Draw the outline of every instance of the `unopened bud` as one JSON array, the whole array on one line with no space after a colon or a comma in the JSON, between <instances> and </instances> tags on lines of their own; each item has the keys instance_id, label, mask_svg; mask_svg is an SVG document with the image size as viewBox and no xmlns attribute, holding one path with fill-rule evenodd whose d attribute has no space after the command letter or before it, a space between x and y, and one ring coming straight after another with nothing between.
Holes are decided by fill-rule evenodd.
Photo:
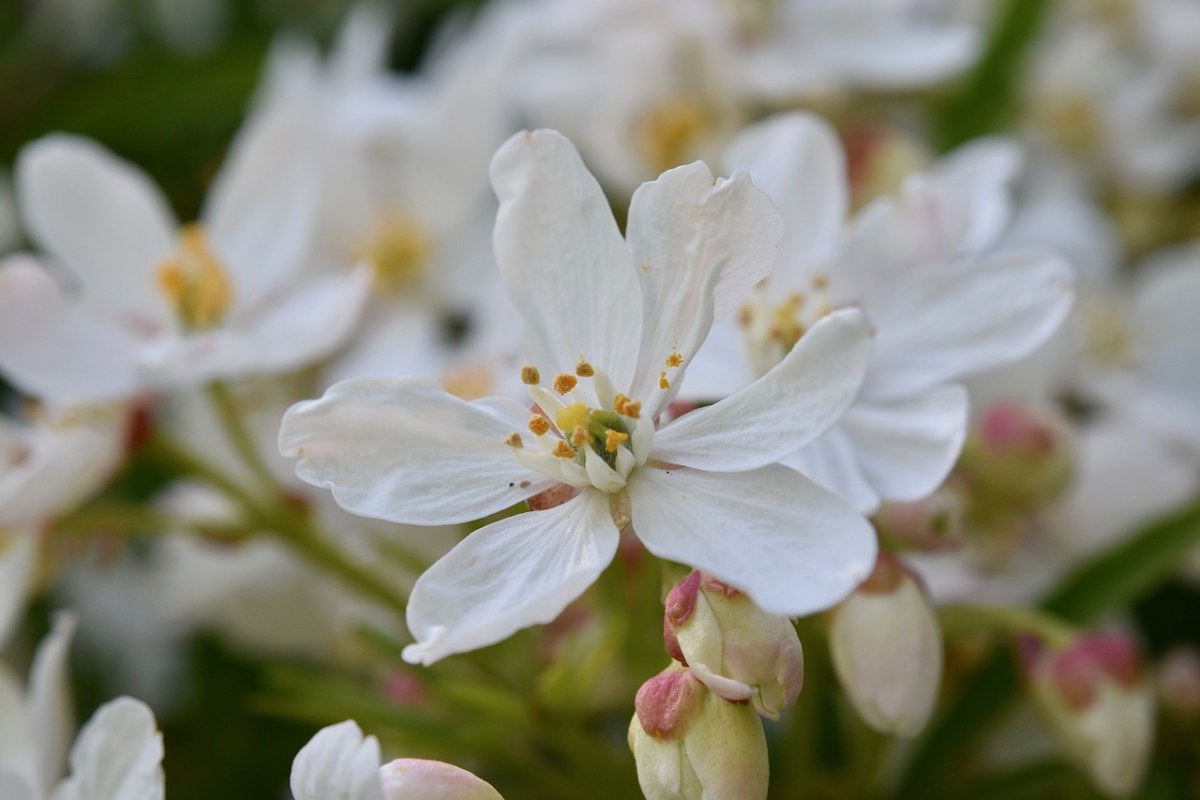
<instances>
[{"instance_id":1,"label":"unopened bud","mask_svg":"<svg viewBox=\"0 0 1200 800\"><path fill-rule=\"evenodd\" d=\"M873 518L881 536L889 537L906 545L924 550L936 550L960 544L965 531L963 498L957 490L948 486L944 486L920 501L900 503L884 503Z\"/></svg>"},{"instance_id":2,"label":"unopened bud","mask_svg":"<svg viewBox=\"0 0 1200 800\"><path fill-rule=\"evenodd\" d=\"M647 800L761 800L767 796L769 773L767 746L761 722L751 706L744 702L731 702L708 690L688 668L675 664L644 683L636 697L636 712L630 724L628 740L635 759L639 783Z\"/></svg>"},{"instance_id":3,"label":"unopened bud","mask_svg":"<svg viewBox=\"0 0 1200 800\"><path fill-rule=\"evenodd\" d=\"M1000 402L986 409L964 448L961 463L973 485L1002 504L1042 505L1057 499L1067 487L1071 476L1071 456L1066 428L1055 418L1017 402Z\"/></svg>"},{"instance_id":4,"label":"unopened bud","mask_svg":"<svg viewBox=\"0 0 1200 800\"><path fill-rule=\"evenodd\" d=\"M1128 796L1141 785L1152 741L1153 723L1153 697L1143 676L1141 660L1134 644L1122 634L1102 634L1080 638L1065 649L1042 652L1035 657L1031 669L1033 696L1067 753L1092 779L1103 792L1113 796Z\"/></svg>"},{"instance_id":5,"label":"unopened bud","mask_svg":"<svg viewBox=\"0 0 1200 800\"><path fill-rule=\"evenodd\" d=\"M664 619L664 636L668 651L675 659L688 666L709 689L727 700L751 700L758 712L772 719L778 719L781 711L794 703L802 688L804 671L802 648L793 626L787 618L762 612L747 596L707 575L695 571L675 585L667 597Z\"/></svg>"},{"instance_id":6,"label":"unopened bud","mask_svg":"<svg viewBox=\"0 0 1200 800\"><path fill-rule=\"evenodd\" d=\"M831 654L837 676L858 714L872 727L882 732L903 737L913 737L923 729L935 705L942 674L942 641L937 619L920 582L899 560L887 553L881 553L872 574L853 594L834 609L830 629Z\"/></svg>"},{"instance_id":7,"label":"unopened bud","mask_svg":"<svg viewBox=\"0 0 1200 800\"><path fill-rule=\"evenodd\" d=\"M502 800L501 796L491 785L469 772L458 767L442 762L418 759L397 759L381 767L379 771L384 800Z\"/></svg>"}]
</instances>

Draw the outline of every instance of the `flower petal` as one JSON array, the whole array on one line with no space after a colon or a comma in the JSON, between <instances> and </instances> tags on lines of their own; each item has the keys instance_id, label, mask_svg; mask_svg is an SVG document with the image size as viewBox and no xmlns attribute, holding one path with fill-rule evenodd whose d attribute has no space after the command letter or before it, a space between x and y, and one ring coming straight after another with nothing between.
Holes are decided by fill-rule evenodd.
<instances>
[{"instance_id":1,"label":"flower petal","mask_svg":"<svg viewBox=\"0 0 1200 800\"><path fill-rule=\"evenodd\" d=\"M142 354L142 367L159 385L174 386L192 385L212 379L246 377L275 374L308 365L331 353L354 332L370 294L371 274L365 266L350 271L321 276L273 303L261 305L258 313L239 325L230 325L183 336L167 333L148 343Z\"/></svg>"},{"instance_id":2,"label":"flower petal","mask_svg":"<svg viewBox=\"0 0 1200 800\"><path fill-rule=\"evenodd\" d=\"M766 612L796 617L822 610L840 601L871 573L876 553L875 533L868 522L840 499L785 466L772 465L741 473L715 473L684 468L665 470L643 468L634 473L628 486L635 532L653 554L702 570L743 591Z\"/></svg>"},{"instance_id":3,"label":"flower petal","mask_svg":"<svg viewBox=\"0 0 1200 800\"><path fill-rule=\"evenodd\" d=\"M867 367L871 347L870 328L861 312L851 309L832 313L817 323L776 367L751 385L713 405L692 412L664 426L656 436L651 457L662 461L701 469L725 472L748 470L772 463L798 450L834 423L849 408L857 393Z\"/></svg>"},{"instance_id":4,"label":"flower petal","mask_svg":"<svg viewBox=\"0 0 1200 800\"><path fill-rule=\"evenodd\" d=\"M143 388L136 361L141 342L133 333L95 308L66 298L54 280L38 262L28 256L16 255L0 261L0 368L10 380L25 392L50 403L99 402L133 396Z\"/></svg>"},{"instance_id":5,"label":"flower petal","mask_svg":"<svg viewBox=\"0 0 1200 800\"><path fill-rule=\"evenodd\" d=\"M716 179L701 161L664 172L658 180L645 183L633 194L628 217L627 237L642 289L644 319L636 378L629 394L647 404L646 416L654 417L670 395L659 392L659 376L671 355L680 355L682 371L705 339L714 320L728 315L773 266L784 226L778 212L769 199L751 183L748 173L736 173L729 180Z\"/></svg>"},{"instance_id":6,"label":"flower petal","mask_svg":"<svg viewBox=\"0 0 1200 800\"><path fill-rule=\"evenodd\" d=\"M872 366L863 389L864 397L889 398L902 396L1014 361L1032 352L1059 327L1073 301L1073 278L1069 264L1057 257L1039 251L1017 250L959 259L922 271L891 287L886 302L879 302L869 313L878 330Z\"/></svg>"},{"instance_id":7,"label":"flower petal","mask_svg":"<svg viewBox=\"0 0 1200 800\"><path fill-rule=\"evenodd\" d=\"M157 324L167 324L173 318L165 297L157 290L156 267L175 250L177 225L166 199L142 171L89 139L54 133L25 146L18 156L17 177L22 217L34 240L77 278L88 295L130 315Z\"/></svg>"},{"instance_id":8,"label":"flower petal","mask_svg":"<svg viewBox=\"0 0 1200 800\"><path fill-rule=\"evenodd\" d=\"M26 712L31 728L29 734L33 740L36 759L37 778L46 796L64 771L68 750L75 728L74 711L71 699L68 655L77 624L75 615L60 612L54 617L51 631L39 645L31 667L26 700Z\"/></svg>"},{"instance_id":9,"label":"flower petal","mask_svg":"<svg viewBox=\"0 0 1200 800\"><path fill-rule=\"evenodd\" d=\"M803 111L775 115L746 128L731 141L724 154L725 165L731 169L748 171L755 184L766 193L782 213L785 229L781 250L783 275L793 275L830 253L840 238L849 203L845 158L840 141L831 126L818 116Z\"/></svg>"},{"instance_id":10,"label":"flower petal","mask_svg":"<svg viewBox=\"0 0 1200 800\"><path fill-rule=\"evenodd\" d=\"M953 466L961 450L967 426L968 397L965 389L957 384L937 388L912 397L883 403L861 400L850 409L837 426L848 436L863 473L883 500L901 502L915 501L927 496L941 484ZM825 487L845 497L837 486ZM859 509L872 513L876 508Z\"/></svg>"},{"instance_id":11,"label":"flower petal","mask_svg":"<svg viewBox=\"0 0 1200 800\"><path fill-rule=\"evenodd\" d=\"M157 730L153 712L143 703L130 697L121 697L100 707L80 732L70 756L71 775L60 784L54 795L54 800L161 800L164 796L164 777L161 765L163 754L162 736Z\"/></svg>"},{"instance_id":12,"label":"flower petal","mask_svg":"<svg viewBox=\"0 0 1200 800\"><path fill-rule=\"evenodd\" d=\"M249 119L243 126L209 192L202 214L213 248L222 259L234 282L234 301L239 310L251 309L270 294L280 289L303 267L316 225L320 200L319 173L321 144L316 138L322 128L304 117L308 109L300 104L275 103Z\"/></svg>"},{"instance_id":13,"label":"flower petal","mask_svg":"<svg viewBox=\"0 0 1200 800\"><path fill-rule=\"evenodd\" d=\"M37 536L32 530L0 531L0 650L5 646L14 626L22 617L27 594L33 583L37 561Z\"/></svg>"},{"instance_id":14,"label":"flower petal","mask_svg":"<svg viewBox=\"0 0 1200 800\"><path fill-rule=\"evenodd\" d=\"M451 395L428 378L408 378L396 380L373 379L344 381L329 389L321 399L295 404L284 416L278 441L283 455L298 458L297 476L314 485L330 488L338 504L356 514L409 524L428 525L450 524L482 518L549 488L551 482L519 466L505 440L512 432L523 430L529 415L519 404L493 400L468 403Z\"/></svg>"},{"instance_id":15,"label":"flower petal","mask_svg":"<svg viewBox=\"0 0 1200 800\"><path fill-rule=\"evenodd\" d=\"M301 749L294 760L290 780L290 788L296 800L382 800L383 795L380 777L381 755L378 742L374 736L365 736L354 721L345 721L322 729Z\"/></svg>"},{"instance_id":16,"label":"flower petal","mask_svg":"<svg viewBox=\"0 0 1200 800\"><path fill-rule=\"evenodd\" d=\"M585 490L573 499L547 510L526 512L491 524L471 534L419 578L410 597L406 621L417 642L404 649L406 661L428 665L451 654L469 651L503 640L516 631L534 624L549 622L586 590L614 557L619 537L609 510L609 496L594 490Z\"/></svg>"},{"instance_id":17,"label":"flower petal","mask_svg":"<svg viewBox=\"0 0 1200 800\"><path fill-rule=\"evenodd\" d=\"M861 513L866 514L878 507L880 500L879 494L863 471L854 445L841 425L835 425L802 449L781 460L781 464L796 470L818 485L835 493Z\"/></svg>"},{"instance_id":18,"label":"flower petal","mask_svg":"<svg viewBox=\"0 0 1200 800\"><path fill-rule=\"evenodd\" d=\"M612 216L608 201L571 143L555 131L518 132L497 151L490 168L492 183L500 202L493 238L497 263L513 301L526 320L529 354L545 375L571 370L581 356L608 373L619 391L627 391L633 379L642 328L642 297L631 257Z\"/></svg>"}]
</instances>

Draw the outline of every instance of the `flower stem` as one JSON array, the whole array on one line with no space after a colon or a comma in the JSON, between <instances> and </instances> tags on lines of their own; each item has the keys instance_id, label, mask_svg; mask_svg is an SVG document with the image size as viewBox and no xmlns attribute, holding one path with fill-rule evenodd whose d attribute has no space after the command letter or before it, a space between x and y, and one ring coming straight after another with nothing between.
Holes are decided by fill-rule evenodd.
<instances>
[{"instance_id":1,"label":"flower stem","mask_svg":"<svg viewBox=\"0 0 1200 800\"><path fill-rule=\"evenodd\" d=\"M1064 647L1076 638L1076 632L1073 627L1050 615L1035 609L999 606L955 606L939 609L939 620L945 636L958 636L977 633L995 633L1013 636L1023 634L1033 634L1044 640L1052 648Z\"/></svg>"},{"instance_id":2,"label":"flower stem","mask_svg":"<svg viewBox=\"0 0 1200 800\"><path fill-rule=\"evenodd\" d=\"M208 386L208 395L217 412L226 435L246 465L265 486L276 486L276 480L246 424L242 414L225 384L216 381Z\"/></svg>"}]
</instances>

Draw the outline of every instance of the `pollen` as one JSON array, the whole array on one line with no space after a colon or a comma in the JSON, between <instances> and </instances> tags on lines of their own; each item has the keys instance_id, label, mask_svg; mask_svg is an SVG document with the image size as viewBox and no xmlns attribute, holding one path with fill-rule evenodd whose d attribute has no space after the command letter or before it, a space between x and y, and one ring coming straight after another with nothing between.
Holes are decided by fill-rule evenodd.
<instances>
[{"instance_id":1,"label":"pollen","mask_svg":"<svg viewBox=\"0 0 1200 800\"><path fill-rule=\"evenodd\" d=\"M637 420L640 416L641 403L630 399L629 397L623 394L618 394L614 397L613 404L613 410L622 415Z\"/></svg>"},{"instance_id":2,"label":"pollen","mask_svg":"<svg viewBox=\"0 0 1200 800\"><path fill-rule=\"evenodd\" d=\"M667 374L665 370L660 372L659 388L665 390L670 388L670 383L667 378Z\"/></svg>"},{"instance_id":3,"label":"pollen","mask_svg":"<svg viewBox=\"0 0 1200 800\"><path fill-rule=\"evenodd\" d=\"M425 228L417 218L404 212L392 212L384 215L374 226L367 240L359 250L361 256L371 263L375 272L375 286L383 292L394 292L408 287L421 280L432 260L434 243Z\"/></svg>"},{"instance_id":4,"label":"pollen","mask_svg":"<svg viewBox=\"0 0 1200 800\"><path fill-rule=\"evenodd\" d=\"M551 426L549 420L544 416L540 414L536 414L531 416L528 422L528 429L537 436L542 436L549 432Z\"/></svg>"},{"instance_id":5,"label":"pollen","mask_svg":"<svg viewBox=\"0 0 1200 800\"><path fill-rule=\"evenodd\" d=\"M158 286L174 307L180 321L185 328L192 330L207 329L219 323L228 313L233 301L232 287L224 267L209 246L203 230L199 225L187 225L181 231L178 253L158 264L157 273Z\"/></svg>"},{"instance_id":6,"label":"pollen","mask_svg":"<svg viewBox=\"0 0 1200 800\"><path fill-rule=\"evenodd\" d=\"M538 385L540 382L540 374L537 368L532 365L526 365L521 368L520 377L523 384L528 385Z\"/></svg>"},{"instance_id":7,"label":"pollen","mask_svg":"<svg viewBox=\"0 0 1200 800\"><path fill-rule=\"evenodd\" d=\"M581 357L575 368L575 373L578 377L587 378L593 377L595 373L593 366L585 360Z\"/></svg>"},{"instance_id":8,"label":"pollen","mask_svg":"<svg viewBox=\"0 0 1200 800\"><path fill-rule=\"evenodd\" d=\"M606 434L605 447L607 452L611 453L615 453L620 443L629 439L629 434L609 429Z\"/></svg>"},{"instance_id":9,"label":"pollen","mask_svg":"<svg viewBox=\"0 0 1200 800\"><path fill-rule=\"evenodd\" d=\"M565 441L559 440L556 445L552 455L562 458L575 458L576 454L574 450Z\"/></svg>"},{"instance_id":10,"label":"pollen","mask_svg":"<svg viewBox=\"0 0 1200 800\"><path fill-rule=\"evenodd\" d=\"M680 366L683 362L682 356L677 352L672 352L667 358L665 363L667 367L671 368Z\"/></svg>"},{"instance_id":11,"label":"pollen","mask_svg":"<svg viewBox=\"0 0 1200 800\"><path fill-rule=\"evenodd\" d=\"M553 379L552 388L558 393L564 395L574 389L578 382L575 376L565 373L560 373Z\"/></svg>"},{"instance_id":12,"label":"pollen","mask_svg":"<svg viewBox=\"0 0 1200 800\"><path fill-rule=\"evenodd\" d=\"M519 433L513 432L506 438L504 443L512 447L521 448L523 447L523 442Z\"/></svg>"},{"instance_id":13,"label":"pollen","mask_svg":"<svg viewBox=\"0 0 1200 800\"><path fill-rule=\"evenodd\" d=\"M586 444L589 440L588 432L584 425L576 425L573 430L571 436L571 444L576 447L581 447Z\"/></svg>"},{"instance_id":14,"label":"pollen","mask_svg":"<svg viewBox=\"0 0 1200 800\"><path fill-rule=\"evenodd\" d=\"M818 291L823 291L828 288L829 279L824 273L819 273L812 276L811 281L812 286Z\"/></svg>"}]
</instances>

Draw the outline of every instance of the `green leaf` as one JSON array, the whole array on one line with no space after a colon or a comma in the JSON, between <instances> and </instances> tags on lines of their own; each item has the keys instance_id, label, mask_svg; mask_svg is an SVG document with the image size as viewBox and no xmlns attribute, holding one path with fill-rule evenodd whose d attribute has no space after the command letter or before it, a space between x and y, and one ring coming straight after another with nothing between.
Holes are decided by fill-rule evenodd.
<instances>
[{"instance_id":1,"label":"green leaf","mask_svg":"<svg viewBox=\"0 0 1200 800\"><path fill-rule=\"evenodd\" d=\"M1045 609L1065 620L1083 625L1092 624L1113 610L1128 607L1148 593L1176 571L1186 554L1200 544L1200 502L1152 525L1139 534L1077 568L1042 604Z\"/></svg>"}]
</instances>

